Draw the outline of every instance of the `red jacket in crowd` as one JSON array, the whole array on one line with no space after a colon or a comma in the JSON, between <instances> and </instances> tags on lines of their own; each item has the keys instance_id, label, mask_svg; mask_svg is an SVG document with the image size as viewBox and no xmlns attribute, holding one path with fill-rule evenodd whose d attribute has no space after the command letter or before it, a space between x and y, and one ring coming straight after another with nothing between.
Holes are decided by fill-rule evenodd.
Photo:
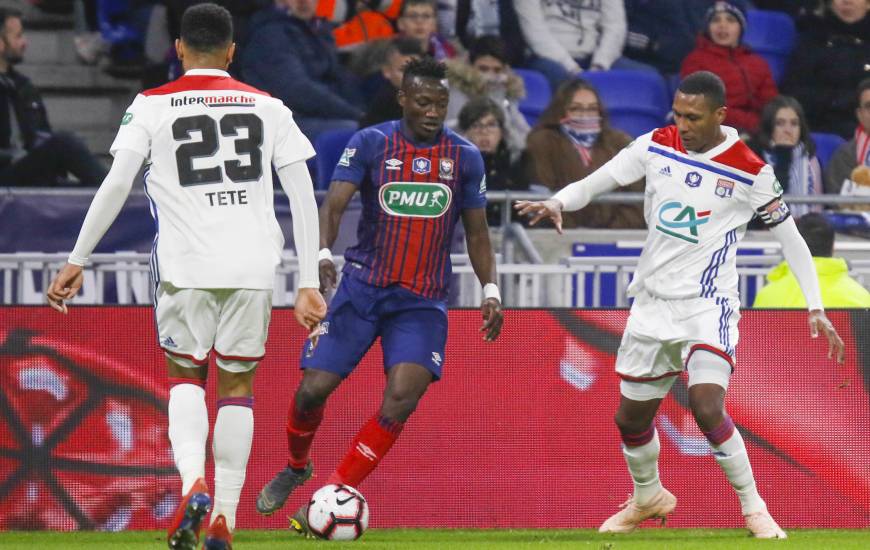
<instances>
[{"instance_id":1,"label":"red jacket in crowd","mask_svg":"<svg viewBox=\"0 0 870 550\"><path fill-rule=\"evenodd\" d=\"M725 124L753 133L757 131L763 106L779 93L767 63L763 58L742 45L735 48L730 48L717 45L705 36L701 35L697 40L696 48L684 59L681 69L681 78L696 71L705 70L715 73L722 79L726 87L726 103L728 110Z\"/></svg>"}]
</instances>

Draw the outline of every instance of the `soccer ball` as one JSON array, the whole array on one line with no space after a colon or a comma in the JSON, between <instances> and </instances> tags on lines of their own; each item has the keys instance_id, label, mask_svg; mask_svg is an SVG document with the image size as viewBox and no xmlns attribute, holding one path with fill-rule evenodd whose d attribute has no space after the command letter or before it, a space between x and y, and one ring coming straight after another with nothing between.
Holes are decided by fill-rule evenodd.
<instances>
[{"instance_id":1,"label":"soccer ball","mask_svg":"<svg viewBox=\"0 0 870 550\"><path fill-rule=\"evenodd\" d=\"M309 503L307 514L308 526L312 533L319 538L328 540L349 541L355 540L362 536L368 525L369 513L368 505L365 498L354 488L346 485L330 484L319 489L313 494Z\"/></svg>"}]
</instances>

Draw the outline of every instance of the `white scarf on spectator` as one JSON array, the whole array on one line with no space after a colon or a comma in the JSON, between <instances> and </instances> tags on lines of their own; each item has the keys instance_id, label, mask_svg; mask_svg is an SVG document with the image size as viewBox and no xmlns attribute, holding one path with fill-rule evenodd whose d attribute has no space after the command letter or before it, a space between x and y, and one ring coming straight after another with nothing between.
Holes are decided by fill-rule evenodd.
<instances>
[{"instance_id":1,"label":"white scarf on spectator","mask_svg":"<svg viewBox=\"0 0 870 550\"><path fill-rule=\"evenodd\" d=\"M811 159L802 142L792 148L792 156L789 171L789 177L787 193L802 195L813 195L822 193L822 186L819 180L819 174L811 167ZM820 210L803 204L794 205L790 204L789 209L796 218L810 211ZM775 156L769 151L764 152L765 161L772 166L775 164Z\"/></svg>"},{"instance_id":2,"label":"white scarf on spectator","mask_svg":"<svg viewBox=\"0 0 870 550\"><path fill-rule=\"evenodd\" d=\"M858 166L862 165L866 166L870 166L870 135L864 129L862 125L858 125L855 132L856 148L856 161Z\"/></svg>"}]
</instances>

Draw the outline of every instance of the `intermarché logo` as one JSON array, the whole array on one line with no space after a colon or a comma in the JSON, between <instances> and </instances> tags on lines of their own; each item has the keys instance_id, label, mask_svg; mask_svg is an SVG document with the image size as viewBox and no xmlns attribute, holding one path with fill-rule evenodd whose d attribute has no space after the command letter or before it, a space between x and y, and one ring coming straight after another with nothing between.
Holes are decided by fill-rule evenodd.
<instances>
[{"instance_id":1,"label":"intermarch\u00e9 logo","mask_svg":"<svg viewBox=\"0 0 870 550\"><path fill-rule=\"evenodd\" d=\"M684 205L677 201L671 201L663 204L659 209L658 216L659 224L656 225L656 229L666 234L686 241L694 244L698 244L698 226L706 223L710 220L711 210L697 212L692 206ZM679 210L675 215L671 212Z\"/></svg>"},{"instance_id":2,"label":"intermarch\u00e9 logo","mask_svg":"<svg viewBox=\"0 0 870 550\"><path fill-rule=\"evenodd\" d=\"M381 186L379 193L380 206L388 213L396 216L409 217L437 218L443 215L448 209L452 200L452 192L449 186L439 183L390 182Z\"/></svg>"}]
</instances>

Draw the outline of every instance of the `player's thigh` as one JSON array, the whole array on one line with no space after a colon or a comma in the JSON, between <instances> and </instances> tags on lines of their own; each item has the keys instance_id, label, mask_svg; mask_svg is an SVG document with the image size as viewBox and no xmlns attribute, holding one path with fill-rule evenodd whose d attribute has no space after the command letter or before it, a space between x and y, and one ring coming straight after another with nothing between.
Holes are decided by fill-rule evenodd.
<instances>
[{"instance_id":1,"label":"player's thigh","mask_svg":"<svg viewBox=\"0 0 870 550\"><path fill-rule=\"evenodd\" d=\"M307 340L303 347L300 365L302 369L313 369L335 374L344 379L352 372L375 341L378 333L377 319L360 312L361 307L365 313L368 309L363 302L369 298L353 297L347 281L350 277L344 277L331 303L326 317L322 323L321 334L316 343Z\"/></svg>"},{"instance_id":2,"label":"player's thigh","mask_svg":"<svg viewBox=\"0 0 870 550\"><path fill-rule=\"evenodd\" d=\"M272 303L272 290L250 289L224 289L216 292L220 299L222 307L216 333L214 348L218 367L232 373L243 373L253 370L257 364L265 355L265 347L271 315Z\"/></svg>"},{"instance_id":3,"label":"player's thigh","mask_svg":"<svg viewBox=\"0 0 870 550\"><path fill-rule=\"evenodd\" d=\"M432 374L434 380L440 380L445 359L445 352L448 329L448 319L446 310L434 303L430 304L422 301L416 307L401 310L386 316L381 323L381 341L383 349L385 370L389 371L393 366L403 363L410 363L422 366Z\"/></svg>"},{"instance_id":4,"label":"player's thigh","mask_svg":"<svg viewBox=\"0 0 870 550\"><path fill-rule=\"evenodd\" d=\"M209 352L214 345L220 313L220 305L213 291L201 289L181 289L163 281L158 286L155 295L155 316L159 344L171 361L183 368L193 368L207 365Z\"/></svg>"}]
</instances>

